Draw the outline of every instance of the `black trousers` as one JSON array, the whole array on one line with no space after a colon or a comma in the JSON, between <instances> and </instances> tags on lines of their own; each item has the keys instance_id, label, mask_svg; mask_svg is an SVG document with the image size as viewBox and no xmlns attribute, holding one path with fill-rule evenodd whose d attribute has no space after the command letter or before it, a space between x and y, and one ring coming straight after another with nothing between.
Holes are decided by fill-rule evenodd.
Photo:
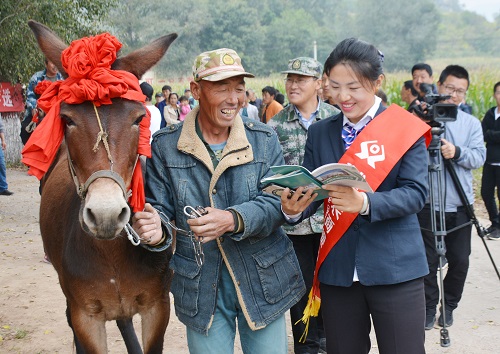
<instances>
[{"instance_id":1,"label":"black trousers","mask_svg":"<svg viewBox=\"0 0 500 354\"><path fill-rule=\"evenodd\" d=\"M320 312L318 317L310 317L308 333L304 343L300 342L299 340L305 331L305 324L300 320L303 316L303 312L307 304L309 293L311 289L313 280L314 270L315 269L321 234L311 234L309 235L288 235L293 244L307 290L305 295L295 305L291 307L290 312L291 324L294 342L294 352L297 354L318 353L321 338L324 338L323 320Z\"/></svg>"},{"instance_id":2,"label":"black trousers","mask_svg":"<svg viewBox=\"0 0 500 354\"><path fill-rule=\"evenodd\" d=\"M471 235L472 225L468 225L457 230L447 234L444 238L444 242L446 247L446 258L448 261L448 270L443 282L445 305L447 309L453 310L457 307L462 295L469 266L469 258L471 251ZM424 278L426 301L426 309L429 314L436 314L436 307L439 302L439 291L437 274L437 270L439 263L439 257L436 250L435 236L430 231L422 230L423 239L425 244L427 259L429 267L429 274ZM447 230L466 223L470 220L462 206L455 212L451 212L445 213L445 221ZM417 215L422 228L429 230L431 229L430 208L427 204L422 211ZM437 217L437 225L439 228L439 220Z\"/></svg>"},{"instance_id":3,"label":"black trousers","mask_svg":"<svg viewBox=\"0 0 500 354\"><path fill-rule=\"evenodd\" d=\"M349 287L343 287L320 284L321 305L327 342L327 354L356 354L369 353L371 348L370 333L372 319L374 326L380 354L420 354L425 353L425 332L424 328L425 316L424 286L422 277L414 280L394 285L365 286L356 281Z\"/></svg>"},{"instance_id":4,"label":"black trousers","mask_svg":"<svg viewBox=\"0 0 500 354\"><path fill-rule=\"evenodd\" d=\"M481 192L481 196L483 200L488 213L489 219L494 225L499 226L500 224L499 214L497 205L496 196L500 201L500 166L491 165L486 162L483 167L482 177ZM495 196L495 187L497 193Z\"/></svg>"}]
</instances>

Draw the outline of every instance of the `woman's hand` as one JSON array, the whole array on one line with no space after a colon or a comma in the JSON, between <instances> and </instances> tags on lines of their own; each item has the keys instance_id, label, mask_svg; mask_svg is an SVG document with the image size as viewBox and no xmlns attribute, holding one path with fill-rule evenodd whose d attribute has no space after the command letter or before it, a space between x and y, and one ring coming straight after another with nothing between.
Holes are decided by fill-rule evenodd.
<instances>
[{"instance_id":1,"label":"woman's hand","mask_svg":"<svg viewBox=\"0 0 500 354\"><path fill-rule=\"evenodd\" d=\"M354 188L350 187L341 186L335 185L327 185L322 185L322 188L329 191L329 196L336 209L341 211L345 211L351 213L356 213L360 212L363 206L363 194Z\"/></svg>"}]
</instances>

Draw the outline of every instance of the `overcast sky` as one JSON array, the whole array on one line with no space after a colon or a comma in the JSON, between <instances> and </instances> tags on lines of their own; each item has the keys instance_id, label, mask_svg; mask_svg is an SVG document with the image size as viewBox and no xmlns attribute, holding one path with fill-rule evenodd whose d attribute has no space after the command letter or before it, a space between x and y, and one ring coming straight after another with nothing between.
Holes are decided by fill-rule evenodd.
<instances>
[{"instance_id":1,"label":"overcast sky","mask_svg":"<svg viewBox=\"0 0 500 354\"><path fill-rule=\"evenodd\" d=\"M465 9L471 11L476 12L486 17L489 21L493 21L494 15L499 14L500 12L500 0L461 0L460 3L463 4Z\"/></svg>"}]
</instances>

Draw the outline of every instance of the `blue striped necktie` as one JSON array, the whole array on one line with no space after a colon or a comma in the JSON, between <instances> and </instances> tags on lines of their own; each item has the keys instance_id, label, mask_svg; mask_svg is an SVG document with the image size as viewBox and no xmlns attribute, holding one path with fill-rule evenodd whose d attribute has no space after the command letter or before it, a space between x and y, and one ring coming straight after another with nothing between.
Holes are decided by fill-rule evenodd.
<instances>
[{"instance_id":1,"label":"blue striped necktie","mask_svg":"<svg viewBox=\"0 0 500 354\"><path fill-rule=\"evenodd\" d=\"M350 147L352 143L358 134L363 130L364 126L361 129L357 130L352 126L346 123L343 127L342 132L342 136L346 150Z\"/></svg>"}]
</instances>

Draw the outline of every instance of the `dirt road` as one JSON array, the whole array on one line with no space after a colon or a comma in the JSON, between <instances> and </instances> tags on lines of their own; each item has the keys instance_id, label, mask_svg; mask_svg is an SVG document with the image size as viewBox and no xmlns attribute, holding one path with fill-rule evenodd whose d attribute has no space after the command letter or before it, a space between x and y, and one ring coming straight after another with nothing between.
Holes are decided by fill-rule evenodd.
<instances>
[{"instance_id":1,"label":"dirt road","mask_svg":"<svg viewBox=\"0 0 500 354\"><path fill-rule=\"evenodd\" d=\"M34 177L28 176L24 170L16 170L8 169L7 174L9 189L16 194L10 197L0 196L0 353L72 353L72 335L65 318L65 300L58 284L57 276L51 265L42 262L43 250L38 225L38 211L39 205L38 182ZM500 282L496 275L480 238L473 235L471 264L463 298L458 309L454 313L455 324L449 328L451 343L450 348L442 348L439 344L439 329L426 332L427 338L426 345L427 353L472 354L500 353ZM186 343L184 327L178 320L172 310L171 321L166 334L164 352L168 354L179 354L188 353ZM125 353L125 348L114 323L107 323L109 353ZM486 241L489 248L498 266L500 266L500 241ZM139 319L135 318L136 328L140 333ZM372 353L378 353L374 338ZM241 353L241 349L236 344L235 353ZM289 329L289 344L292 340Z\"/></svg>"}]
</instances>

